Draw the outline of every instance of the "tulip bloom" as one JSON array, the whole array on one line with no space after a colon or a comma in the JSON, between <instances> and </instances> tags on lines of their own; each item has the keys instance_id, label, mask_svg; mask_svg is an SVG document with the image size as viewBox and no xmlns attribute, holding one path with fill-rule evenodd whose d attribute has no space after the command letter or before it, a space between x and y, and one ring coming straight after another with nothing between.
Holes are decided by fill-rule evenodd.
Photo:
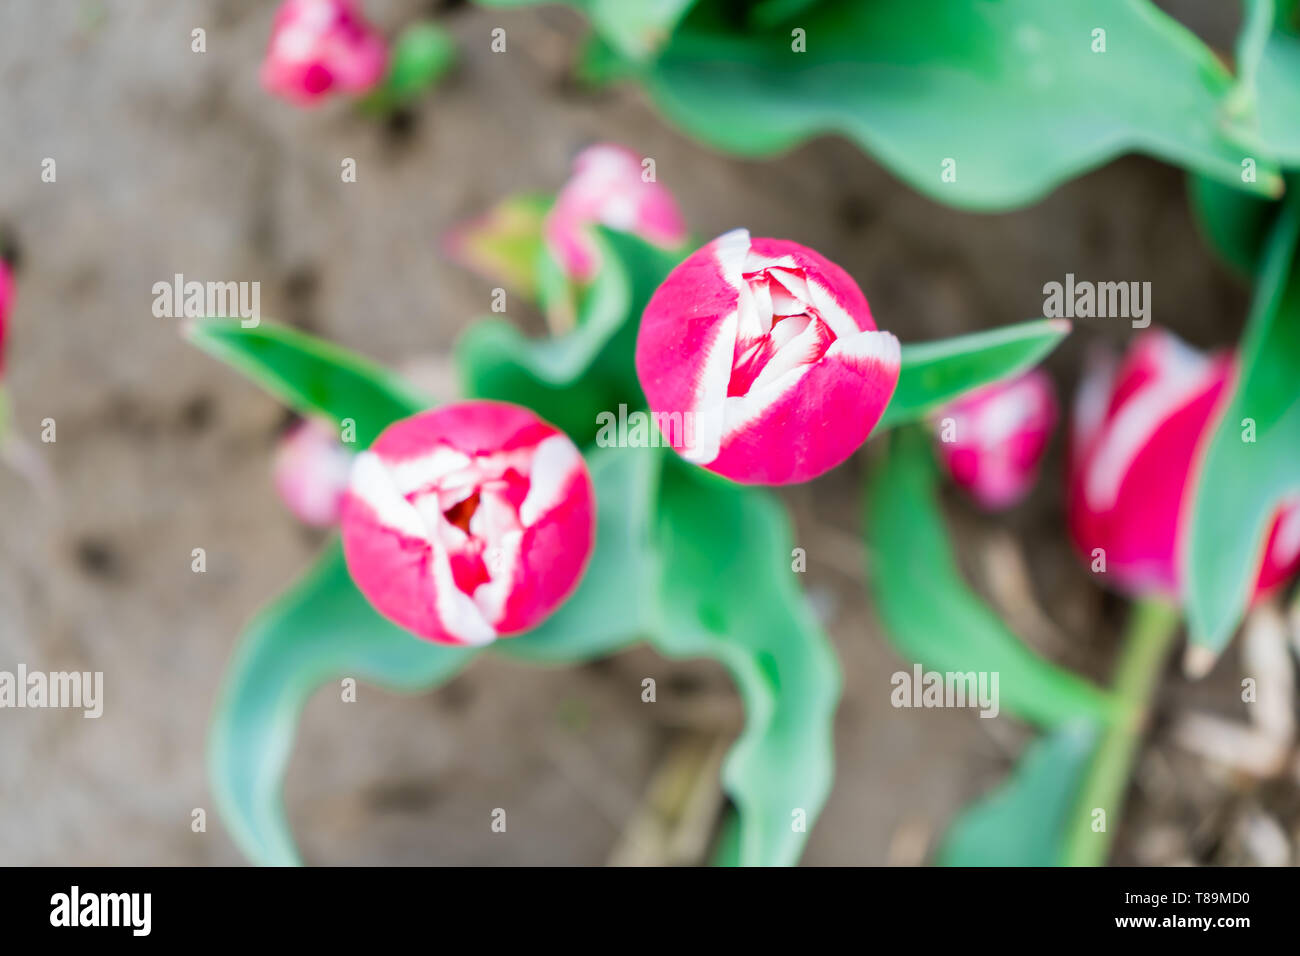
<instances>
[{"instance_id":1,"label":"tulip bloom","mask_svg":"<svg viewBox=\"0 0 1300 956\"><path fill-rule=\"evenodd\" d=\"M674 269L653 295L643 314L636 350L638 376L657 424L685 459L741 483L780 484L807 481L842 463L865 441L890 400L900 375L900 345L891 333L876 330L867 301L847 272L812 250L787 240L751 239L748 231L739 228L707 244ZM669 428L682 419L689 426Z\"/></svg>"},{"instance_id":2,"label":"tulip bloom","mask_svg":"<svg viewBox=\"0 0 1300 956\"><path fill-rule=\"evenodd\" d=\"M1094 361L1081 386L1075 407L1067 495L1067 520L1072 541L1089 564L1104 556L1106 575L1123 591L1135 596L1154 595L1177 599L1181 591L1181 562L1199 457L1215 419L1233 365L1230 355L1204 356L1168 333L1153 331L1139 337L1121 363ZM1300 568L1300 508L1293 503L1279 511L1260 559L1256 597Z\"/></svg>"},{"instance_id":3,"label":"tulip bloom","mask_svg":"<svg viewBox=\"0 0 1300 956\"><path fill-rule=\"evenodd\" d=\"M423 412L389 426L369 450L358 455L340 514L344 553L354 582L381 614L425 639L448 644L482 644L530 629L555 610L576 586L585 569L594 542L594 491L582 456L569 438L524 408L498 402L469 401Z\"/></svg>"},{"instance_id":4,"label":"tulip bloom","mask_svg":"<svg viewBox=\"0 0 1300 956\"><path fill-rule=\"evenodd\" d=\"M936 425L939 457L956 484L968 492L985 509L996 510L1014 505L1025 496L1036 480L1040 463L1060 413L1049 377L1037 368L1023 375L980 388L952 402L941 411Z\"/></svg>"},{"instance_id":5,"label":"tulip bloom","mask_svg":"<svg viewBox=\"0 0 1300 956\"><path fill-rule=\"evenodd\" d=\"M8 315L14 295L14 285L8 264L0 258L0 376L4 370L4 363Z\"/></svg>"},{"instance_id":6,"label":"tulip bloom","mask_svg":"<svg viewBox=\"0 0 1300 956\"><path fill-rule=\"evenodd\" d=\"M330 425L313 418L298 423L282 437L277 448L273 468L274 483L280 496L293 514L304 523L316 527L330 527L337 522L342 499L347 486L354 456L340 441L336 430Z\"/></svg>"},{"instance_id":7,"label":"tulip bloom","mask_svg":"<svg viewBox=\"0 0 1300 956\"><path fill-rule=\"evenodd\" d=\"M598 251L592 236L592 226L602 225L638 236L653 245L669 249L681 246L688 237L685 224L676 202L670 192L659 183L643 181L642 160L630 150L614 144L599 144L586 149L575 159L572 177L561 190L544 223L545 241L567 276L579 282L589 281L599 268Z\"/></svg>"},{"instance_id":8,"label":"tulip bloom","mask_svg":"<svg viewBox=\"0 0 1300 956\"><path fill-rule=\"evenodd\" d=\"M332 91L355 95L364 94L381 81L386 69L388 54L385 40L363 18L354 0L285 0L274 17L270 44L261 71L262 84L270 91L303 106L313 105Z\"/></svg>"}]
</instances>

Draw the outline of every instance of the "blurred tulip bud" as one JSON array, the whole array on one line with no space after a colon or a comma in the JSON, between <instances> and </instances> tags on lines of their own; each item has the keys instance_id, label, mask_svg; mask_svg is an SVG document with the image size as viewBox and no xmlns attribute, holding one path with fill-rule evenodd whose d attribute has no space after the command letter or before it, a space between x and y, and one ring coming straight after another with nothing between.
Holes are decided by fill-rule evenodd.
<instances>
[{"instance_id":1,"label":"blurred tulip bud","mask_svg":"<svg viewBox=\"0 0 1300 956\"><path fill-rule=\"evenodd\" d=\"M336 430L329 424L311 418L298 423L282 437L277 448L273 468L274 483L280 496L293 514L304 523L316 527L329 527L337 522L342 498L346 489L354 455L341 444Z\"/></svg>"},{"instance_id":2,"label":"blurred tulip bud","mask_svg":"<svg viewBox=\"0 0 1300 956\"><path fill-rule=\"evenodd\" d=\"M808 481L842 463L865 441L891 399L900 371L900 346L893 334L876 330L865 296L845 271L812 250L787 240L751 239L747 230L737 229L707 244L674 269L654 294L644 312L635 354L639 379L659 429L685 459L741 483L781 484ZM686 427L665 428L683 418Z\"/></svg>"},{"instance_id":3,"label":"blurred tulip bud","mask_svg":"<svg viewBox=\"0 0 1300 956\"><path fill-rule=\"evenodd\" d=\"M1233 365L1229 355L1204 356L1167 332L1153 330L1138 337L1121 363L1108 356L1095 358L1086 372L1074 408L1066 504L1069 530L1076 547L1094 567L1098 553L1104 560L1105 573L1120 591L1136 596L1154 595L1178 599L1181 589L1180 565L1201 451L1216 418ZM1294 502L1279 512L1260 560L1256 597L1300 567L1300 515Z\"/></svg>"},{"instance_id":4,"label":"blurred tulip bud","mask_svg":"<svg viewBox=\"0 0 1300 956\"><path fill-rule=\"evenodd\" d=\"M430 410L392 424L356 461L341 512L343 548L354 582L381 614L425 639L452 644L480 644L528 630L552 613L576 586L585 569L594 543L595 495L583 458L571 439L524 408L498 402L470 401Z\"/></svg>"},{"instance_id":5,"label":"blurred tulip bud","mask_svg":"<svg viewBox=\"0 0 1300 956\"><path fill-rule=\"evenodd\" d=\"M274 18L270 43L261 71L262 82L267 90L302 106L313 105L333 91L357 96L369 91L384 78L388 55L386 41L363 18L354 0L284 0Z\"/></svg>"},{"instance_id":6,"label":"blurred tulip bud","mask_svg":"<svg viewBox=\"0 0 1300 956\"><path fill-rule=\"evenodd\" d=\"M592 236L592 226L601 225L637 236L651 244L666 249L678 248L686 241L687 231L677 203L669 191L653 179L647 180L642 159L626 148L612 144L599 144L586 149L575 159L572 176L559 193L544 222L544 236L552 253L570 278L582 282L590 281L598 269L598 252Z\"/></svg>"},{"instance_id":7,"label":"blurred tulip bud","mask_svg":"<svg viewBox=\"0 0 1300 956\"><path fill-rule=\"evenodd\" d=\"M976 390L947 405L939 414L935 423L938 455L955 483L969 493L981 507L991 511L1009 507L1020 501L1032 487L1060 412L1049 377L1038 368L1015 378L997 382Z\"/></svg>"}]
</instances>

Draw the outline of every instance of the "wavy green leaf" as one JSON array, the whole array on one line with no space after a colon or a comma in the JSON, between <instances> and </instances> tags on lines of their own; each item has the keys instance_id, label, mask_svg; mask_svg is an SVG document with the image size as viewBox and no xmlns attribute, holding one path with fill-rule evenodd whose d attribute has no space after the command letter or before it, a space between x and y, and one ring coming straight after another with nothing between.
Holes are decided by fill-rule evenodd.
<instances>
[{"instance_id":1,"label":"wavy green leaf","mask_svg":"<svg viewBox=\"0 0 1300 956\"><path fill-rule=\"evenodd\" d=\"M206 319L185 326L185 335L195 346L230 365L300 414L323 416L341 427L348 418L355 423L356 444L367 448L388 424L431 406L432 400L418 393L393 372L346 349L280 324L264 321L254 328L242 328L239 319Z\"/></svg>"},{"instance_id":2,"label":"wavy green leaf","mask_svg":"<svg viewBox=\"0 0 1300 956\"><path fill-rule=\"evenodd\" d=\"M1232 76L1200 40L1146 0L1094 0L1088 4L1014 0L916 0L908 4L831 0L812 6L798 18L807 50L797 53L791 23L744 32L728 4L715 0L698 4L654 61L637 72L661 111L691 135L712 146L746 155L767 155L786 150L812 136L837 132L850 138L917 190L940 202L975 210L1004 209L1038 200L1060 183L1127 152L1143 152L1242 188L1270 195L1280 194L1280 178L1267 157L1246 152L1215 122L1233 86ZM1257 163L1257 182L1242 183L1242 160L1250 157ZM1106 52L1093 52L1093 30L1106 30Z\"/></svg>"},{"instance_id":3,"label":"wavy green leaf","mask_svg":"<svg viewBox=\"0 0 1300 956\"><path fill-rule=\"evenodd\" d=\"M1300 265L1297 259L1297 239L1300 234L1300 200L1291 195L1269 238L1247 327L1239 350L1239 368L1230 402L1222 414L1205 451L1196 488L1188 542L1186 607L1192 642L1218 652L1226 645L1244 613L1258 573L1259 561L1276 510L1284 498L1300 492ZM1248 433L1253 423L1254 441L1243 440Z\"/></svg>"},{"instance_id":4,"label":"wavy green leaf","mask_svg":"<svg viewBox=\"0 0 1300 956\"><path fill-rule=\"evenodd\" d=\"M1083 779L1098 738L1097 726L1084 721L1065 724L1030 746L1020 760L1011 778L995 791L966 810L952 824L944 838L937 857L940 865L956 867L1016 866L1044 867L1062 865L1069 821L1074 809L1076 791Z\"/></svg>"},{"instance_id":5,"label":"wavy green leaf","mask_svg":"<svg viewBox=\"0 0 1300 956\"><path fill-rule=\"evenodd\" d=\"M801 812L809 831L828 795L833 775L833 718L842 681L835 653L796 586L791 564L792 540L782 507L766 492L729 483L667 455L660 506L658 540L663 571L661 627L651 635L652 644L668 657L708 657L722 662L738 685L746 711L745 729L723 762L722 784L739 811L738 830L723 860L744 865L789 865L796 862L808 835L798 827Z\"/></svg>"},{"instance_id":6,"label":"wavy green leaf","mask_svg":"<svg viewBox=\"0 0 1300 956\"><path fill-rule=\"evenodd\" d=\"M254 862L267 865L293 865L300 862L284 810L282 790L299 716L313 690L345 676L400 691L428 689L448 680L461 670L476 650L439 645L419 639L380 616L352 584L337 540L333 542L299 583L255 618L241 637L222 686L209 737L209 770L218 810L235 843Z\"/></svg>"},{"instance_id":7,"label":"wavy green leaf","mask_svg":"<svg viewBox=\"0 0 1300 956\"><path fill-rule=\"evenodd\" d=\"M871 595L890 641L904 658L941 672L998 673L1001 708L1040 725L1054 726L1082 717L1104 722L1117 711L1113 695L1044 659L1024 645L962 580L948 541L936 496L936 468L925 434L917 429L894 436L886 458L869 480L866 502L866 533L871 572L869 576Z\"/></svg>"},{"instance_id":8,"label":"wavy green leaf","mask_svg":"<svg viewBox=\"0 0 1300 956\"><path fill-rule=\"evenodd\" d=\"M1043 359L1070 331L1070 322L1062 319L1039 319L933 342L903 345L901 370L898 384L877 428L882 429L917 420L970 390L1029 369Z\"/></svg>"}]
</instances>

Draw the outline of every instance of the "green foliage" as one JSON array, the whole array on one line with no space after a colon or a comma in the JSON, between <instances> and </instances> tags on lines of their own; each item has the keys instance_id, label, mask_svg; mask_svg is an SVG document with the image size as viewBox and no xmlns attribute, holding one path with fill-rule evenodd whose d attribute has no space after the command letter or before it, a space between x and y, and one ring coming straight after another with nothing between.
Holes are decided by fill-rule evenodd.
<instances>
[{"instance_id":1,"label":"green foliage","mask_svg":"<svg viewBox=\"0 0 1300 956\"><path fill-rule=\"evenodd\" d=\"M1192 641L1216 651L1222 650L1237 627L1253 589L1266 536L1281 499L1300 492L1300 326L1300 265L1297 261L1297 238L1300 233L1300 200L1290 197L1270 236L1259 273L1254 301L1241 347L1232 397L1208 444L1200 468L1190 526L1185 594ZM1243 440L1249 433L1247 420L1253 423L1254 441Z\"/></svg>"},{"instance_id":2,"label":"green foliage","mask_svg":"<svg viewBox=\"0 0 1300 956\"><path fill-rule=\"evenodd\" d=\"M975 388L1021 373L1040 362L1070 332L1070 322L1057 319L1041 319L927 343L904 345L901 351L902 363L898 385L877 428L885 428L918 420L944 404Z\"/></svg>"},{"instance_id":3,"label":"green foliage","mask_svg":"<svg viewBox=\"0 0 1300 956\"><path fill-rule=\"evenodd\" d=\"M1019 761L1009 781L961 813L946 833L938 853L938 862L944 866L1055 866L1064 863L1066 836L1075 806L1075 795L1087 771L1098 737L1096 726L1084 721L1064 724L1029 747Z\"/></svg>"},{"instance_id":4,"label":"green foliage","mask_svg":"<svg viewBox=\"0 0 1300 956\"><path fill-rule=\"evenodd\" d=\"M1115 712L1115 703L1107 692L1041 658L1022 643L962 580L944 529L935 491L936 467L924 433L916 429L895 435L887 457L869 481L866 499L866 523L872 600L891 642L904 657L938 671L999 673L1001 706L1017 716L1051 728L1081 717L1104 722Z\"/></svg>"},{"instance_id":5,"label":"green foliage","mask_svg":"<svg viewBox=\"0 0 1300 956\"><path fill-rule=\"evenodd\" d=\"M665 43L682 17L695 4L696 0L571 0L572 5L583 11L606 40L623 56L633 60L639 60L652 55ZM506 8L538 5L551 0L478 0L482 6Z\"/></svg>"},{"instance_id":6,"label":"green foliage","mask_svg":"<svg viewBox=\"0 0 1300 956\"><path fill-rule=\"evenodd\" d=\"M1248 194L1201 176L1189 176L1188 181L1189 197L1196 223L1203 237L1217 255L1239 275L1250 277L1257 271L1268 235L1281 207L1280 203Z\"/></svg>"},{"instance_id":7,"label":"green foliage","mask_svg":"<svg viewBox=\"0 0 1300 956\"><path fill-rule=\"evenodd\" d=\"M398 36L391 50L387 74L379 86L365 97L362 104L364 109L373 113L387 113L411 104L451 69L456 59L455 42L449 33L434 23L423 20L408 27Z\"/></svg>"},{"instance_id":8,"label":"green foliage","mask_svg":"<svg viewBox=\"0 0 1300 956\"><path fill-rule=\"evenodd\" d=\"M186 325L184 334L197 347L232 366L303 416L321 416L341 427L349 420L355 423L357 446L367 448L387 425L430 406L432 401L380 366L345 349L286 326L264 321L254 328L244 328L238 319L212 318Z\"/></svg>"},{"instance_id":9,"label":"green foliage","mask_svg":"<svg viewBox=\"0 0 1300 956\"><path fill-rule=\"evenodd\" d=\"M657 538L661 570L661 624L649 637L656 648L669 657L711 657L724 664L739 687L746 712L746 727L726 758L722 771L723 785L739 811L734 860L740 865L788 865L796 862L807 836L829 793L833 774L833 715L839 699L840 671L833 651L796 586L790 562L792 543L787 520L777 500L762 490L734 485L672 457L665 469Z\"/></svg>"},{"instance_id":10,"label":"green foliage","mask_svg":"<svg viewBox=\"0 0 1300 956\"><path fill-rule=\"evenodd\" d=\"M635 409L645 405L635 370L636 322L653 292L680 258L625 234L600 229L603 265L592 287L584 294L576 327L563 336L530 342L507 320L484 320L471 327L457 346L457 358L466 395L512 402L528 407L569 434L580 446L591 442L597 433L596 414L604 410L617 411L620 403Z\"/></svg>"},{"instance_id":11,"label":"green foliage","mask_svg":"<svg viewBox=\"0 0 1300 956\"><path fill-rule=\"evenodd\" d=\"M1234 79L1203 42L1147 0L1095 0L1089 3L1045 3L1040 0L916 0L904 4L827 0L815 3L768 0L744 17L726 0L699 0L654 57L636 56L617 63L621 42L608 14L631 18L638 4L612 6L592 22L604 41L583 67L587 77L637 77L667 117L703 143L744 155L762 156L784 151L815 135L838 133L854 141L916 190L938 201L973 210L1001 210L1037 200L1062 182L1129 151L1147 153L1242 189L1276 196L1282 185L1268 152L1244 147L1227 115ZM1281 95L1260 101L1262 121L1275 149L1285 151L1295 112ZM1262 77L1292 69L1289 58L1271 47L1260 68ZM1242 182L1243 159L1255 160L1257 181ZM1102 53L1095 28L1106 32Z\"/></svg>"},{"instance_id":12,"label":"green foliage","mask_svg":"<svg viewBox=\"0 0 1300 956\"><path fill-rule=\"evenodd\" d=\"M240 639L222 686L210 731L209 769L218 809L235 842L255 863L289 866L300 862L283 809L282 788L300 712L315 689L344 677L405 691L430 688L451 679L475 652L421 641L378 615L351 582L338 541L334 541L303 579L252 621Z\"/></svg>"}]
</instances>

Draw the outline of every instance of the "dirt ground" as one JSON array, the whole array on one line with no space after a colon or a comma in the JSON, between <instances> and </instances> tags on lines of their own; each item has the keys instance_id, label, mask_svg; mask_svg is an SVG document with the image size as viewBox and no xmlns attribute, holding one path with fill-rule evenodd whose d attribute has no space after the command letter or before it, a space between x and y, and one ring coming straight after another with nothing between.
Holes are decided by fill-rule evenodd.
<instances>
[{"instance_id":1,"label":"dirt ground","mask_svg":"<svg viewBox=\"0 0 1300 956\"><path fill-rule=\"evenodd\" d=\"M220 677L242 624L304 568L322 539L300 528L274 495L268 461L284 410L234 373L182 343L174 320L153 318L151 285L176 273L261 282L263 312L395 364L423 354L436 369L459 333L490 305L487 284L438 257L437 239L451 225L511 192L558 187L576 150L595 140L617 140L656 160L659 179L678 194L695 235L710 237L737 226L810 244L846 267L866 291L878 322L911 342L1039 316L1043 284L1065 275L1152 280L1155 319L1201 347L1230 344L1243 322L1248 292L1212 261L1190 222L1180 172L1130 157L1067 185L1033 208L993 217L955 213L914 195L849 143L824 138L773 161L745 162L706 151L663 124L636 89L584 92L566 77L583 23L567 10L491 11L457 5L438 14L461 43L460 67L403 125L375 124L341 104L305 113L268 97L257 82L272 4L10 0L0 11L0 226L21 258L7 377L21 433L53 470L57 497L44 501L10 470L0 473L0 668L104 671L106 706L99 721L66 711L0 711L0 864L231 864L243 861L213 812L204 766L204 738ZM733 734L740 708L724 672L710 663L669 664L642 648L583 668L543 670L485 657L440 692L403 698L363 686L355 705L322 691L307 708L286 788L291 821L309 863L598 864L610 859L658 766L689 733ZM1028 736L1012 723L963 712L893 710L888 676L903 664L884 641L864 590L859 498L870 449L832 475L786 494L809 564L805 582L844 664L844 698L836 723L836 786L805 852L807 864L917 863L958 808L1000 780ZM1115 853L1120 863L1222 859L1222 841L1194 836L1245 807L1265 809L1295 832L1296 785L1247 788L1160 741L1169 714L1192 704L1231 715L1239 668L1232 650L1209 681L1192 688L1170 673L1147 771ZM982 587L989 549L1014 540L1047 621L1040 644L1056 658L1104 679L1124 608L1094 588L1062 538L1059 434L1038 490L1003 521L981 517L955 497L949 501L964 561ZM1067 396L1089 341L1126 342L1132 330L1116 320L1087 320L1047 365ZM391 31L430 4L367 0L373 19ZM641 705L641 677L658 678L659 706ZM509 833L490 833L493 807L510 807ZM489 53L489 31L508 29L508 55ZM194 807L210 811L207 833L190 832ZM358 182L340 183L342 158L356 158ZM207 53L190 52L192 28L207 29ZM207 549L208 573L190 572L194 547ZM57 442L39 443L43 418L57 421ZM56 159L57 182L40 181L44 158ZM538 332L536 316L511 316Z\"/></svg>"}]
</instances>

